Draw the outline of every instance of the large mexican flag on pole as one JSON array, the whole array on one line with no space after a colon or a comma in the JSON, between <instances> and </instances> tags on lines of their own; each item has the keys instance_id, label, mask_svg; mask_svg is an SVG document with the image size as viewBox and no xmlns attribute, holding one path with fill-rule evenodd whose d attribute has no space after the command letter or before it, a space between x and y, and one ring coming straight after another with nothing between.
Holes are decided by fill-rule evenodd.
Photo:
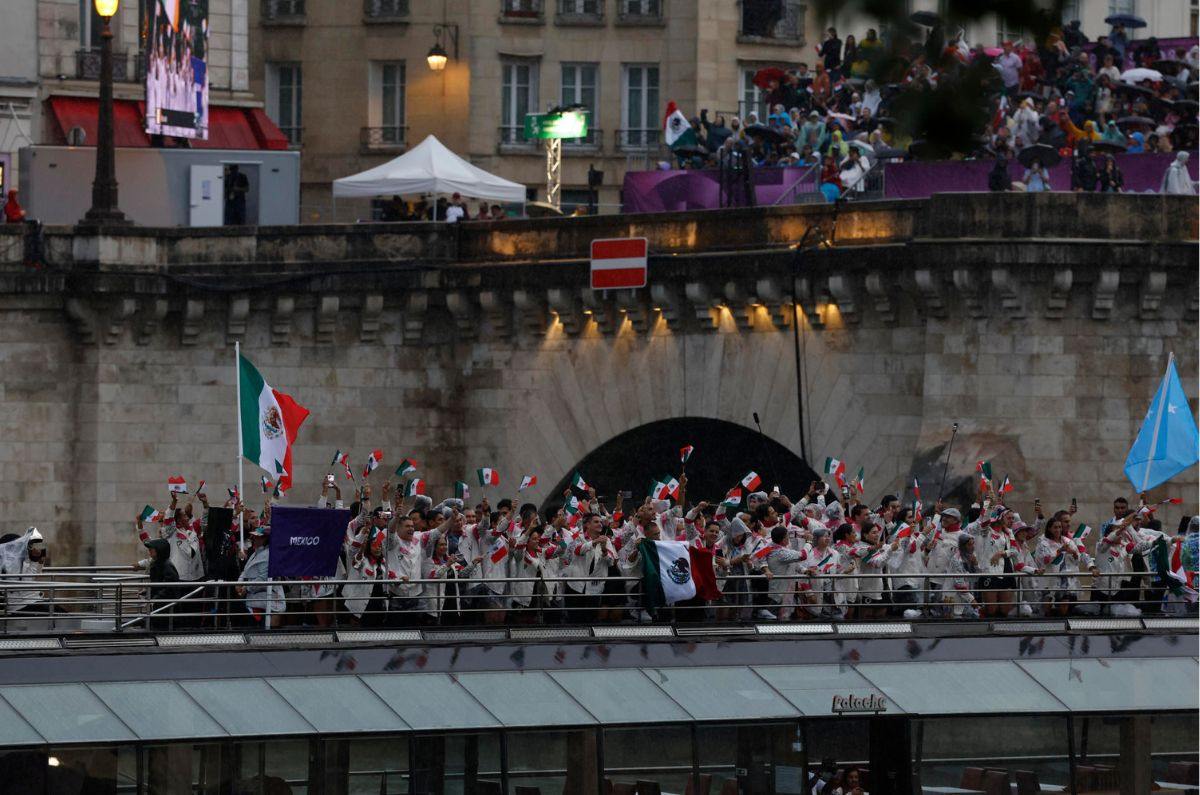
<instances>
[{"instance_id":1,"label":"large mexican flag on pole","mask_svg":"<svg viewBox=\"0 0 1200 795\"><path fill-rule=\"evenodd\" d=\"M241 454L275 477L280 490L285 491L291 486L292 464L292 447L300 427L310 412L286 394L272 388L253 365L238 353L238 391L240 424Z\"/></svg>"}]
</instances>

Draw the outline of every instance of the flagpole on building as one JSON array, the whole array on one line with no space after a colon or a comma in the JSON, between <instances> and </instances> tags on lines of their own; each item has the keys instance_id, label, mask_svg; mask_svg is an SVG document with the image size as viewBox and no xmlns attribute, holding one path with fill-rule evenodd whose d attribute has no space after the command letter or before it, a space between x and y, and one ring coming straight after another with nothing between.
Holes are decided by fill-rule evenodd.
<instances>
[{"instance_id":1,"label":"flagpole on building","mask_svg":"<svg viewBox=\"0 0 1200 795\"><path fill-rule=\"evenodd\" d=\"M243 462L242 458L243 442L243 435L241 419L240 359L240 341L235 341L235 349L236 421L238 443L237 452L238 484L238 501L242 501L244 492L243 485ZM239 515L238 523L239 533L239 548L244 548L244 526ZM235 511L237 507L235 502Z\"/></svg>"},{"instance_id":2,"label":"flagpole on building","mask_svg":"<svg viewBox=\"0 0 1200 795\"><path fill-rule=\"evenodd\" d=\"M1150 476L1150 470L1154 460L1161 427L1163 418L1163 404L1165 403L1168 389L1168 376L1174 358L1173 351L1169 353L1168 363L1160 387L1160 393L1156 412L1154 429L1152 434L1141 486L1139 492L1144 493Z\"/></svg>"}]
</instances>

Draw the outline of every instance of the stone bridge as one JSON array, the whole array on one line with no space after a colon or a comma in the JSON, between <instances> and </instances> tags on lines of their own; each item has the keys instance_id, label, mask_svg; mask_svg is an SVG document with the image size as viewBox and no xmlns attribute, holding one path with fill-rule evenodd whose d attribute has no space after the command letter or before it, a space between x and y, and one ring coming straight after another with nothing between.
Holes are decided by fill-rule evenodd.
<instances>
[{"instance_id":1,"label":"stone bridge","mask_svg":"<svg viewBox=\"0 0 1200 795\"><path fill-rule=\"evenodd\" d=\"M967 494L975 459L991 458L998 477L1011 476L1019 505L1038 497L1055 506L1076 497L1087 521L1100 522L1112 497L1130 492L1120 467L1171 350L1176 353L1189 395L1196 396L1198 202L1181 197L1085 194L958 194L917 201L462 224L323 226L200 230L140 229L92 237L70 228L46 228L41 267L22 264L22 230L0 227L0 468L0 512L6 533L35 523L47 531L56 563L128 562L137 551L131 520L146 502L163 503L169 473L207 481L216 496L237 479L233 344L236 340L269 380L313 411L296 448L294 503L313 500L334 449L350 450L357 469L371 449L383 448L388 473L403 456L416 458L434 496L486 465L500 470L503 484L488 497L511 496L522 474L539 476L529 500L552 501L557 483L597 450L608 461L588 476L604 493L643 492L651 474L678 469L678 447L694 443L692 497L716 497L750 468L793 489L828 455L865 468L868 496L900 492L918 475L928 502L935 496L952 422L959 422L947 489ZM600 296L587 289L589 243L593 238L647 236L651 253L649 289ZM1195 469L1175 489L1191 499L1197 493ZM262 473L247 464L247 493ZM769 441L756 437L755 412Z\"/></svg>"}]
</instances>

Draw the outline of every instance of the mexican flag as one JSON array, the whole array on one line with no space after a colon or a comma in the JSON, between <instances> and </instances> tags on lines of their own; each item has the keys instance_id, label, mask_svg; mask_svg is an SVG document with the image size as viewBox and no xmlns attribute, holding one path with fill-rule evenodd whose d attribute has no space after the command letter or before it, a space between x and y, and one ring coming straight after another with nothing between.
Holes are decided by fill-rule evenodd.
<instances>
[{"instance_id":1,"label":"mexican flag","mask_svg":"<svg viewBox=\"0 0 1200 795\"><path fill-rule=\"evenodd\" d=\"M518 491L522 491L529 487L537 485L537 477L534 475L527 475L522 478L520 486L518 487Z\"/></svg>"},{"instance_id":2,"label":"mexican flag","mask_svg":"<svg viewBox=\"0 0 1200 795\"><path fill-rule=\"evenodd\" d=\"M1080 524L1071 535L1071 536L1074 541L1081 542L1085 541L1092 531L1091 527L1085 524Z\"/></svg>"},{"instance_id":3,"label":"mexican flag","mask_svg":"<svg viewBox=\"0 0 1200 795\"><path fill-rule=\"evenodd\" d=\"M498 471L486 467L477 469L477 476L481 486L495 486L499 484L499 480Z\"/></svg>"},{"instance_id":4,"label":"mexican flag","mask_svg":"<svg viewBox=\"0 0 1200 795\"><path fill-rule=\"evenodd\" d=\"M240 405L239 403L242 455L278 479L281 492L291 488L292 466L292 448L301 425L309 415L309 411L286 394L272 388L248 359L239 354L238 359Z\"/></svg>"},{"instance_id":5,"label":"mexican flag","mask_svg":"<svg viewBox=\"0 0 1200 795\"><path fill-rule=\"evenodd\" d=\"M411 497L425 494L425 481L418 478L408 481L405 485L405 497Z\"/></svg>"},{"instance_id":6,"label":"mexican flag","mask_svg":"<svg viewBox=\"0 0 1200 795\"><path fill-rule=\"evenodd\" d=\"M686 146L696 146L698 142L696 135L689 121L679 109L675 102L671 101L667 106L664 121L664 141L671 149L675 149Z\"/></svg>"},{"instance_id":7,"label":"mexican flag","mask_svg":"<svg viewBox=\"0 0 1200 795\"><path fill-rule=\"evenodd\" d=\"M673 499L678 499L680 486L679 482L675 477L667 476L663 479L659 481L665 488L668 495Z\"/></svg>"},{"instance_id":8,"label":"mexican flag","mask_svg":"<svg viewBox=\"0 0 1200 795\"><path fill-rule=\"evenodd\" d=\"M398 477L405 477L414 472L415 472L419 465L415 459L405 457L395 471L395 475Z\"/></svg>"},{"instance_id":9,"label":"mexican flag","mask_svg":"<svg viewBox=\"0 0 1200 795\"><path fill-rule=\"evenodd\" d=\"M181 476L171 476L168 480L168 484L169 492L175 493L188 494L188 489L185 479Z\"/></svg>"},{"instance_id":10,"label":"mexican flag","mask_svg":"<svg viewBox=\"0 0 1200 795\"><path fill-rule=\"evenodd\" d=\"M735 508L741 505L743 494L741 487L733 487L725 496L722 501L721 505Z\"/></svg>"},{"instance_id":11,"label":"mexican flag","mask_svg":"<svg viewBox=\"0 0 1200 795\"><path fill-rule=\"evenodd\" d=\"M992 470L990 461L984 460L979 460L976 465L976 469L979 474L980 482L980 491L984 491L991 485L992 479Z\"/></svg>"},{"instance_id":12,"label":"mexican flag","mask_svg":"<svg viewBox=\"0 0 1200 795\"><path fill-rule=\"evenodd\" d=\"M580 490L585 492L589 490L589 486L577 470L573 475L571 484L573 488Z\"/></svg>"},{"instance_id":13,"label":"mexican flag","mask_svg":"<svg viewBox=\"0 0 1200 795\"><path fill-rule=\"evenodd\" d=\"M852 483L859 494L861 495L865 493L865 475L864 468L860 467Z\"/></svg>"},{"instance_id":14,"label":"mexican flag","mask_svg":"<svg viewBox=\"0 0 1200 795\"><path fill-rule=\"evenodd\" d=\"M353 480L353 475L349 463L349 454L337 449L329 467L332 468L340 464L344 469L346 479Z\"/></svg>"},{"instance_id":15,"label":"mexican flag","mask_svg":"<svg viewBox=\"0 0 1200 795\"><path fill-rule=\"evenodd\" d=\"M153 523L160 522L163 518L161 513L150 505L146 505L141 513L139 517L144 523Z\"/></svg>"},{"instance_id":16,"label":"mexican flag","mask_svg":"<svg viewBox=\"0 0 1200 795\"><path fill-rule=\"evenodd\" d=\"M678 541L654 541L643 538L639 543L639 553L643 574L643 605L648 610L698 597L708 600L720 599L721 593L715 581L712 553Z\"/></svg>"},{"instance_id":17,"label":"mexican flag","mask_svg":"<svg viewBox=\"0 0 1200 795\"><path fill-rule=\"evenodd\" d=\"M681 463L686 464L694 450L694 446L688 445L681 448L680 453Z\"/></svg>"},{"instance_id":18,"label":"mexican flag","mask_svg":"<svg viewBox=\"0 0 1200 795\"><path fill-rule=\"evenodd\" d=\"M748 492L753 492L758 489L762 481L756 472L750 471L741 481L741 486Z\"/></svg>"},{"instance_id":19,"label":"mexican flag","mask_svg":"<svg viewBox=\"0 0 1200 795\"><path fill-rule=\"evenodd\" d=\"M826 459L824 471L825 475L833 475L836 483L839 488L844 488L846 484L845 479L845 463L839 460L831 457Z\"/></svg>"},{"instance_id":20,"label":"mexican flag","mask_svg":"<svg viewBox=\"0 0 1200 795\"><path fill-rule=\"evenodd\" d=\"M456 481L454 487L455 497L464 501L464 502L469 501L470 497L469 487L467 483L462 481Z\"/></svg>"},{"instance_id":21,"label":"mexican flag","mask_svg":"<svg viewBox=\"0 0 1200 795\"><path fill-rule=\"evenodd\" d=\"M383 451L379 448L370 453L364 466L363 477L366 478L378 467L382 460L383 456Z\"/></svg>"}]
</instances>

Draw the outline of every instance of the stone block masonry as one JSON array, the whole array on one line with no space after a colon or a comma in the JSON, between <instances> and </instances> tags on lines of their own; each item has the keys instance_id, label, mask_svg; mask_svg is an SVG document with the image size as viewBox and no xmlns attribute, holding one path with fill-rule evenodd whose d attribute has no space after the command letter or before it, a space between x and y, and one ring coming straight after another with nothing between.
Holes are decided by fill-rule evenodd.
<instances>
[{"instance_id":1,"label":"stone block masonry","mask_svg":"<svg viewBox=\"0 0 1200 795\"><path fill-rule=\"evenodd\" d=\"M8 532L36 524L48 534L56 563L127 563L138 552L132 519L146 502L165 506L167 475L206 480L215 499L236 479L233 343L237 339L268 380L313 410L297 447L293 504L314 500L333 449L351 450L356 470L370 449L385 449L384 474L404 455L418 459L432 495L443 495L480 465L498 468L505 484L488 497L508 496L522 474L538 474L535 502L588 453L630 428L672 417L705 416L751 427L758 411L766 433L794 451L799 447L792 324L794 288L800 311L805 429L810 464L832 455L866 469L869 496L902 492L916 474L933 501L951 422L960 422L950 479L963 495L977 458L991 458L998 477L1012 477L1018 509L1028 513L1034 496L1050 507L1078 498L1084 521L1103 522L1113 496L1130 494L1120 469L1170 351L1175 351L1188 395L1195 400L1197 347L1196 203L1170 197L1085 197L1103 222L1059 228L1074 196L971 195L853 206L837 212L818 207L453 225L371 225L234 230L133 230L119 238L81 238L69 229L47 229L50 264L38 272L21 266L17 230L1 229L0 312L0 508ZM650 288L635 294L594 296L586 287L588 241L633 234L651 238ZM833 237L834 247L797 253L791 248L814 223ZM1172 495L1195 497L1195 469L1170 486ZM258 470L246 464L246 493L256 502Z\"/></svg>"}]
</instances>

